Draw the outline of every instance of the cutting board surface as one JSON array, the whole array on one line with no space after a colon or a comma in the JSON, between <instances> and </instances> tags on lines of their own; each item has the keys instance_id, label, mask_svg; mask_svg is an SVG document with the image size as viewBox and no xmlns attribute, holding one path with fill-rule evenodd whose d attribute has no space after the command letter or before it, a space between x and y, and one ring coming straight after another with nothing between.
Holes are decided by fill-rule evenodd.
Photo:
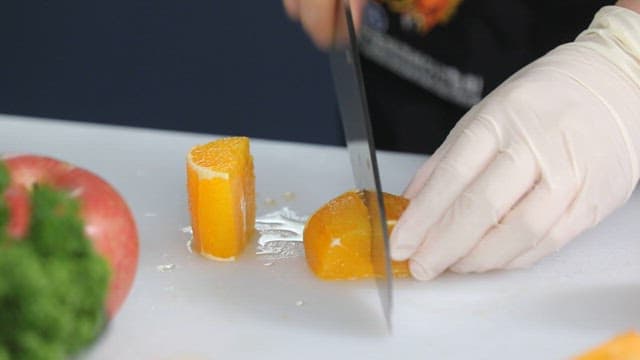
<instances>
[{"instance_id":1,"label":"cutting board surface","mask_svg":"<svg viewBox=\"0 0 640 360\"><path fill-rule=\"evenodd\" d=\"M395 282L394 334L387 335L373 281L325 282L313 277L302 257L271 261L255 254L255 247L251 245L237 263L212 262L188 251L188 235L182 230L189 225L185 185L185 155L191 146L211 140L219 136L62 122L0 115L0 153L38 153L60 158L92 170L111 182L129 202L139 227L141 255L133 291L105 334L83 357L89 359L317 359L340 358L521 359L563 359L579 353L623 331L640 328L640 197L635 193L627 204L598 226L579 237L561 251L528 270L469 275L447 274L431 282L400 280ZM259 215L287 207L300 215L309 215L323 203L353 186L347 151L341 148L253 139L251 148L255 159ZM425 158L419 155L380 152L379 159L384 191L399 193Z\"/></svg>"}]
</instances>

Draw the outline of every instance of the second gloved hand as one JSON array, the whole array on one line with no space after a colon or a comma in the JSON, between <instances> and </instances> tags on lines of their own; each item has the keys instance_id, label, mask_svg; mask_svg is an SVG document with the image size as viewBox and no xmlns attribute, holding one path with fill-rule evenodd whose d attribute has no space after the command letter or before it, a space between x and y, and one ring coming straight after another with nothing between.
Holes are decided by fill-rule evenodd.
<instances>
[{"instance_id":1,"label":"second gloved hand","mask_svg":"<svg viewBox=\"0 0 640 360\"><path fill-rule=\"evenodd\" d=\"M561 46L518 72L467 113L438 150L418 172L405 193L412 202L397 224L391 238L391 253L395 260L410 259L410 268L415 279L428 280L448 269L458 272L479 272L495 269L528 266L561 247L581 232L594 225L628 199L640 175L640 15L625 8L610 6L600 10L591 26L574 42Z\"/></svg>"}]
</instances>

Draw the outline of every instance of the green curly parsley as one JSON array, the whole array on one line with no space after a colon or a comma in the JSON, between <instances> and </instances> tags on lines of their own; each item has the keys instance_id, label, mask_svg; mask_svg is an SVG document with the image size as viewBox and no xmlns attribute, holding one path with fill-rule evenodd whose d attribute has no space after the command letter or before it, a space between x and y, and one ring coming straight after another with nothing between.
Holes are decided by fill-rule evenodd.
<instances>
[{"instance_id":1,"label":"green curly parsley","mask_svg":"<svg viewBox=\"0 0 640 360\"><path fill-rule=\"evenodd\" d=\"M47 186L35 186L31 193L31 216L28 232L24 239L11 239L6 231L9 218L9 211L2 196L0 196L0 359L64 359L91 343L106 325L105 303L110 273L108 263L94 251L91 241L84 235L83 222L79 214L79 203L67 194ZM4 193L9 181L9 175L5 166L0 161L0 195Z\"/></svg>"},{"instance_id":2,"label":"green curly parsley","mask_svg":"<svg viewBox=\"0 0 640 360\"><path fill-rule=\"evenodd\" d=\"M9 212L8 207L1 196L5 191L9 184L10 180L8 169L7 169L0 160L0 251L3 249L1 248L8 237L6 230L9 220ZM1 360L1 354L0 357Z\"/></svg>"}]
</instances>

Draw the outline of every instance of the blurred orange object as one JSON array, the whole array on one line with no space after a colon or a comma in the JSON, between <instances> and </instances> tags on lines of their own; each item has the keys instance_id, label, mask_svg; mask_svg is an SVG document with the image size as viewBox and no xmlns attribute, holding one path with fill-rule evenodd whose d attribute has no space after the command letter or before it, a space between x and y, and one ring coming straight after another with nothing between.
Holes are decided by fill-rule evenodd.
<instances>
[{"instance_id":1,"label":"blurred orange object","mask_svg":"<svg viewBox=\"0 0 640 360\"><path fill-rule=\"evenodd\" d=\"M453 17L462 0L379 0L388 5L392 11L406 15L413 20L418 30L422 33L426 33L439 24L445 24Z\"/></svg>"},{"instance_id":2,"label":"blurred orange object","mask_svg":"<svg viewBox=\"0 0 640 360\"><path fill-rule=\"evenodd\" d=\"M618 336L598 347L582 355L575 358L575 360L636 360L640 359L640 335L635 332L629 332Z\"/></svg>"},{"instance_id":3,"label":"blurred orange object","mask_svg":"<svg viewBox=\"0 0 640 360\"><path fill-rule=\"evenodd\" d=\"M193 147L188 153L187 162L187 182L189 205L193 234L193 249L205 256L218 260L233 260L241 253L254 231L255 217L255 181L253 161L250 151L249 139L245 137L228 137Z\"/></svg>"},{"instance_id":4,"label":"blurred orange object","mask_svg":"<svg viewBox=\"0 0 640 360\"><path fill-rule=\"evenodd\" d=\"M370 258L371 248L371 228L368 211L364 202L363 193L354 191L349 191L328 202L313 214L306 224L304 232L304 245L307 262L314 273L320 278L329 280L365 278L375 276ZM390 233L397 220L408 205L409 201L402 197L384 193L384 201L388 227ZM406 262L392 262L392 269L395 277L409 277L408 263Z\"/></svg>"}]
</instances>

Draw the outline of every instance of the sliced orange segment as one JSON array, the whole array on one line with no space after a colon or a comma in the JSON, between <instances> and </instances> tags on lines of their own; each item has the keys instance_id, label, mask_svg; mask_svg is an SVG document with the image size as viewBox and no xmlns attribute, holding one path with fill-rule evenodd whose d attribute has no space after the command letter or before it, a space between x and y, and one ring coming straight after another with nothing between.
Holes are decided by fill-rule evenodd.
<instances>
[{"instance_id":1,"label":"sliced orange segment","mask_svg":"<svg viewBox=\"0 0 640 360\"><path fill-rule=\"evenodd\" d=\"M576 360L617 360L640 359L640 335L635 332L628 332L615 337L609 341L594 349L574 359Z\"/></svg>"},{"instance_id":2,"label":"sliced orange segment","mask_svg":"<svg viewBox=\"0 0 640 360\"><path fill-rule=\"evenodd\" d=\"M370 258L371 248L371 228L368 211L361 192L349 191L328 202L314 213L305 226L303 238L307 263L315 274L320 278L329 280L365 278L375 276ZM384 202L389 232L391 231L397 220L408 205L409 201L402 197L384 193ZM409 273L408 264L404 262L392 262L392 270L395 277L407 277Z\"/></svg>"},{"instance_id":3,"label":"sliced orange segment","mask_svg":"<svg viewBox=\"0 0 640 360\"><path fill-rule=\"evenodd\" d=\"M249 139L245 137L228 137L193 147L188 153L187 162L187 180L189 207L193 232L193 250L216 260L234 260L242 251L253 234L255 222L255 181L253 161L250 151Z\"/></svg>"}]
</instances>

